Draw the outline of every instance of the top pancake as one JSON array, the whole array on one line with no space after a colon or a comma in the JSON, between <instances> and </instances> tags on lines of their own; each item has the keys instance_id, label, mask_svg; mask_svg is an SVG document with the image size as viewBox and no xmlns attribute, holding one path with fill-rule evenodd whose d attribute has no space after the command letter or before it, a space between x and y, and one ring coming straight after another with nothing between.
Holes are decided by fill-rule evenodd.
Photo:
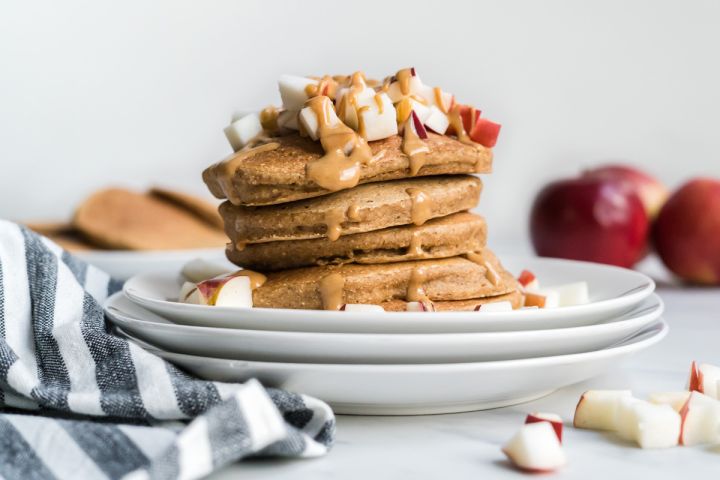
<instances>
[{"instance_id":1,"label":"top pancake","mask_svg":"<svg viewBox=\"0 0 720 480\"><path fill-rule=\"evenodd\" d=\"M256 152L239 151L226 160L238 159L228 182L223 182L221 172L227 164L218 163L203 171L203 179L214 196L221 199L226 198L236 205L271 205L324 195L332 192L317 185L306 177L306 168L309 162L321 158L324 153L320 144L295 134L271 139L278 147L259 148ZM424 166L419 170L417 176L469 173L490 173L492 165L492 150L478 145L466 145L452 137L430 133L425 143L430 150L426 157ZM369 142L373 155L373 161L361 167L360 184L411 177L409 157L401 151L402 139L398 134L382 140Z\"/></svg>"}]
</instances>

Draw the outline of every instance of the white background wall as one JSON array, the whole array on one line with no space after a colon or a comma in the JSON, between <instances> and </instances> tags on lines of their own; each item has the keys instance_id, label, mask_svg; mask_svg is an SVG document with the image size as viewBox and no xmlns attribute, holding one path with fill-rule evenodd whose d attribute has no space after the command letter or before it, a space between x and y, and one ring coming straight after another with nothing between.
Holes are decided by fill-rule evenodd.
<instances>
[{"instance_id":1,"label":"white background wall","mask_svg":"<svg viewBox=\"0 0 720 480\"><path fill-rule=\"evenodd\" d=\"M406 66L416 66L426 82L442 86L504 125L496 155L495 174L487 179L480 209L488 218L493 243L523 239L532 197L548 179L575 173L583 167L607 159L622 159L646 168L673 186L694 175L720 176L720 60L720 1L454 1L254 1L128 0L112 2L93 0L2 0L0 8L0 217L19 219L59 218L69 215L74 205L93 189L112 184L140 187L156 183L205 192L199 174L206 165L230 153L222 131L233 110L257 108L278 100L275 83L278 73L347 73L360 69L377 78Z\"/></svg>"}]
</instances>

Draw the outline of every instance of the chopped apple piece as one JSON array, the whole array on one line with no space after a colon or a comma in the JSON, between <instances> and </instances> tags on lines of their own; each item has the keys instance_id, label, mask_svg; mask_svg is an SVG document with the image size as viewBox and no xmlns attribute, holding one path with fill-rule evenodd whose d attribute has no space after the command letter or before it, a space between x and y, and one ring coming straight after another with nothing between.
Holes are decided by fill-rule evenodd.
<instances>
[{"instance_id":1,"label":"chopped apple piece","mask_svg":"<svg viewBox=\"0 0 720 480\"><path fill-rule=\"evenodd\" d=\"M178 301L182 302L186 302L186 300L190 295L193 291L197 289L197 287L195 283L185 281L181 287L178 297Z\"/></svg>"},{"instance_id":2,"label":"chopped apple piece","mask_svg":"<svg viewBox=\"0 0 720 480\"><path fill-rule=\"evenodd\" d=\"M628 390L590 390L583 393L576 407L573 423L574 427L586 429L613 430L617 430L618 411L620 401L625 398L632 398L632 393Z\"/></svg>"},{"instance_id":3,"label":"chopped apple piece","mask_svg":"<svg viewBox=\"0 0 720 480\"><path fill-rule=\"evenodd\" d=\"M513 309L511 302L507 301L500 301L496 302L493 302L477 305L474 310L482 312L491 312L512 311Z\"/></svg>"},{"instance_id":4,"label":"chopped apple piece","mask_svg":"<svg viewBox=\"0 0 720 480\"><path fill-rule=\"evenodd\" d=\"M679 414L668 405L659 405L631 397L620 398L618 411L617 432L623 438L637 442L641 448L667 448L678 444L681 422Z\"/></svg>"},{"instance_id":5,"label":"chopped apple piece","mask_svg":"<svg viewBox=\"0 0 720 480\"><path fill-rule=\"evenodd\" d=\"M533 273L528 270L523 270L518 277L518 281L524 289L529 290L537 290L540 288L538 279Z\"/></svg>"},{"instance_id":6,"label":"chopped apple piece","mask_svg":"<svg viewBox=\"0 0 720 480\"><path fill-rule=\"evenodd\" d=\"M511 463L520 469L530 472L547 472L555 470L566 463L566 458L553 426L548 422L526 424L518 431L502 449L503 453L507 456Z\"/></svg>"},{"instance_id":7,"label":"chopped apple piece","mask_svg":"<svg viewBox=\"0 0 720 480\"><path fill-rule=\"evenodd\" d=\"M298 117L300 111L289 110L285 110L279 113L277 123L278 121L278 126L289 129L295 130L299 130Z\"/></svg>"},{"instance_id":8,"label":"chopped apple piece","mask_svg":"<svg viewBox=\"0 0 720 480\"><path fill-rule=\"evenodd\" d=\"M691 366L691 371L689 383L689 390L697 391L715 399L719 398L718 384L720 383L720 367L709 364L702 364L698 365L694 360Z\"/></svg>"},{"instance_id":9,"label":"chopped apple piece","mask_svg":"<svg viewBox=\"0 0 720 480\"><path fill-rule=\"evenodd\" d=\"M352 89L348 87L342 89L338 92L338 96L336 100L336 110L342 122L355 130L359 129L358 116L358 109L373 104L376 93L374 89L367 87L358 93L352 94ZM345 98L349 94L355 96Z\"/></svg>"},{"instance_id":10,"label":"chopped apple piece","mask_svg":"<svg viewBox=\"0 0 720 480\"><path fill-rule=\"evenodd\" d=\"M314 110L310 107L304 107L300 112L298 118L300 123L311 138L316 141L319 139L319 122ZM328 96L323 98L326 102L324 109L329 125L333 126L341 123L332 105L332 103Z\"/></svg>"},{"instance_id":11,"label":"chopped apple piece","mask_svg":"<svg viewBox=\"0 0 720 480\"><path fill-rule=\"evenodd\" d=\"M445 134L449 126L449 120L446 114L441 111L437 106L431 105L429 108L431 112L429 116L425 121L425 125L433 131L439 134Z\"/></svg>"},{"instance_id":12,"label":"chopped apple piece","mask_svg":"<svg viewBox=\"0 0 720 480\"><path fill-rule=\"evenodd\" d=\"M397 123L400 125L404 124L410 116L411 112L415 112L423 125L432 112L428 106L412 98L408 97L395 104L395 107L397 115Z\"/></svg>"},{"instance_id":13,"label":"chopped apple piece","mask_svg":"<svg viewBox=\"0 0 720 480\"><path fill-rule=\"evenodd\" d=\"M225 134L234 151L239 151L254 139L263 133L263 128L260 119L259 113L254 112L232 122L229 126L224 129Z\"/></svg>"},{"instance_id":14,"label":"chopped apple piece","mask_svg":"<svg viewBox=\"0 0 720 480\"><path fill-rule=\"evenodd\" d=\"M481 117L477 119L475 126L472 131L468 132L470 137L473 141L486 147L491 148L495 146L498 138L501 127L501 125Z\"/></svg>"},{"instance_id":15,"label":"chopped apple piece","mask_svg":"<svg viewBox=\"0 0 720 480\"><path fill-rule=\"evenodd\" d=\"M383 307L379 305L369 304L345 304L341 306L340 311L366 312L383 312L385 311Z\"/></svg>"},{"instance_id":16,"label":"chopped apple piece","mask_svg":"<svg viewBox=\"0 0 720 480\"><path fill-rule=\"evenodd\" d=\"M197 284L197 295L193 291L188 298L187 303L196 303L214 306L229 307L252 307L252 292L250 280L249 276L240 276L231 274L213 278L203 281Z\"/></svg>"},{"instance_id":17,"label":"chopped apple piece","mask_svg":"<svg viewBox=\"0 0 720 480\"><path fill-rule=\"evenodd\" d=\"M557 436L559 442L562 443L563 422L561 417L559 415L552 413L548 413L536 412L527 415L525 422L527 424L531 423L546 422L550 423L554 430Z\"/></svg>"},{"instance_id":18,"label":"chopped apple piece","mask_svg":"<svg viewBox=\"0 0 720 480\"><path fill-rule=\"evenodd\" d=\"M408 93L403 93L400 86L400 82L394 81L390 84L386 93L394 104L407 97L419 95L423 87L422 83L419 77L416 75L411 77L408 83Z\"/></svg>"},{"instance_id":19,"label":"chopped apple piece","mask_svg":"<svg viewBox=\"0 0 720 480\"><path fill-rule=\"evenodd\" d=\"M589 299L588 286L586 282L576 282L574 283L538 289L525 287L526 298L530 294L534 294L546 297L544 308L572 306L585 304L589 303Z\"/></svg>"},{"instance_id":20,"label":"chopped apple piece","mask_svg":"<svg viewBox=\"0 0 720 480\"><path fill-rule=\"evenodd\" d=\"M559 298L558 293L553 291L542 290L540 291L524 291L524 306L532 307L532 306L540 308L555 308L559 306Z\"/></svg>"},{"instance_id":21,"label":"chopped apple piece","mask_svg":"<svg viewBox=\"0 0 720 480\"><path fill-rule=\"evenodd\" d=\"M372 141L386 138L398 134L398 128L396 118L396 112L392 102L387 94L382 93L378 93L372 102L367 106L361 107L358 113L362 120L364 127L364 135L367 141Z\"/></svg>"},{"instance_id":22,"label":"chopped apple piece","mask_svg":"<svg viewBox=\"0 0 720 480\"><path fill-rule=\"evenodd\" d=\"M680 436L680 444L685 445L693 445L705 443L715 443L720 441L720 402L717 400L694 390L680 411L680 416L682 420Z\"/></svg>"},{"instance_id":23,"label":"chopped apple piece","mask_svg":"<svg viewBox=\"0 0 720 480\"><path fill-rule=\"evenodd\" d=\"M186 293L184 297L180 297L180 301L183 303L201 305L208 305L208 298L205 297L200 289L196 286L192 289Z\"/></svg>"},{"instance_id":24,"label":"chopped apple piece","mask_svg":"<svg viewBox=\"0 0 720 480\"><path fill-rule=\"evenodd\" d=\"M288 110L293 110L297 111L301 109L309 98L307 90L309 85L318 85L318 81L309 78L291 75L281 75L278 81L278 85L284 108Z\"/></svg>"},{"instance_id":25,"label":"chopped apple piece","mask_svg":"<svg viewBox=\"0 0 720 480\"><path fill-rule=\"evenodd\" d=\"M663 392L651 393L649 396L649 402L656 404L663 404L670 405L674 410L679 412L689 398L691 392L687 391L679 391L677 392Z\"/></svg>"},{"instance_id":26,"label":"chopped apple piece","mask_svg":"<svg viewBox=\"0 0 720 480\"><path fill-rule=\"evenodd\" d=\"M452 94L443 91L438 88L423 85L420 90L419 94L429 105L438 107L442 111L449 112L454 102L454 97Z\"/></svg>"},{"instance_id":27,"label":"chopped apple piece","mask_svg":"<svg viewBox=\"0 0 720 480\"><path fill-rule=\"evenodd\" d=\"M406 311L411 312L434 312L435 308L434 303L428 300L417 302L415 301L411 302L407 302Z\"/></svg>"},{"instance_id":28,"label":"chopped apple piece","mask_svg":"<svg viewBox=\"0 0 720 480\"><path fill-rule=\"evenodd\" d=\"M190 282L196 283L231 272L226 266L200 258L196 258L186 263L181 270L181 275Z\"/></svg>"}]
</instances>

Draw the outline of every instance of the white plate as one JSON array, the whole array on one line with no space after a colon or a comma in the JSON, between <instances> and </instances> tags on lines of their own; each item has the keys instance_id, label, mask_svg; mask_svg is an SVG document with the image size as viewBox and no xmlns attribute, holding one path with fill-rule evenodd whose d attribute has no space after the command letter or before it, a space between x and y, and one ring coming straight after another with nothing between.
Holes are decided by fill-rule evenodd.
<instances>
[{"instance_id":1,"label":"white plate","mask_svg":"<svg viewBox=\"0 0 720 480\"><path fill-rule=\"evenodd\" d=\"M447 413L493 408L525 402L544 396L559 388L596 376L629 355L645 349L659 342L668 332L667 324L662 320L630 339L615 347L585 353L529 359L490 362L420 365L362 365L253 362L212 358L171 353L137 342L144 348L203 378L229 382L242 382L255 377L266 385L315 396L329 403L338 414L401 415Z\"/></svg>"},{"instance_id":2,"label":"white plate","mask_svg":"<svg viewBox=\"0 0 720 480\"><path fill-rule=\"evenodd\" d=\"M212 249L194 249L159 251L92 250L73 252L75 256L101 269L115 278L122 280L127 279L135 275L146 273L177 273L184 264L196 258L203 258L211 261L222 262L227 262L229 268L236 268L226 260L223 248L214 248Z\"/></svg>"},{"instance_id":3,"label":"white plate","mask_svg":"<svg viewBox=\"0 0 720 480\"><path fill-rule=\"evenodd\" d=\"M663 310L663 303L657 295L652 295L629 315L597 325L569 328L512 332L397 334L362 334L262 331L190 326L174 324L131 302L120 291L107 300L105 307L111 321L128 333L157 347L171 352L231 359L278 362L391 364L400 363L445 363L516 359L586 352L607 347L633 335L659 318Z\"/></svg>"},{"instance_id":4,"label":"white plate","mask_svg":"<svg viewBox=\"0 0 720 480\"><path fill-rule=\"evenodd\" d=\"M233 308L183 304L176 301L180 286L180 278L174 274L147 274L134 277L127 281L123 290L131 300L161 316L182 324L259 330L352 333L443 333L533 330L589 325L625 313L651 294L655 287L653 280L638 272L617 267L576 261L531 257L503 257L503 265L515 274L526 268L534 272L545 286L581 281L588 281L591 300L591 304L553 309L519 310L508 312L487 312L480 315L476 312L452 312L416 313L410 312L374 313L254 308Z\"/></svg>"}]
</instances>

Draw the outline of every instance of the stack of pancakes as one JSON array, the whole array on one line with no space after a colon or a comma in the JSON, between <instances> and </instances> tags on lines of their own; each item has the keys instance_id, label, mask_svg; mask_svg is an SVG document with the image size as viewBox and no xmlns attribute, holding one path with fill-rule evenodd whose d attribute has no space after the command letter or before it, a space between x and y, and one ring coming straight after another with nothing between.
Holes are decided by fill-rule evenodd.
<instances>
[{"instance_id":1,"label":"stack of pancakes","mask_svg":"<svg viewBox=\"0 0 720 480\"><path fill-rule=\"evenodd\" d=\"M272 139L259 147L242 150L205 170L203 179L215 197L228 199L219 208L230 241L227 248L227 257L238 266L263 273L268 279L252 292L255 307L315 309L336 309L345 304L376 304L390 311L405 311L408 302L433 302L436 310L471 310L480 304L497 301L510 301L515 309L521 306L522 298L515 280L486 246L487 229L483 217L467 212L479 202L483 182L472 173L491 173L492 149L460 142L454 137L430 134L426 141L429 151L416 175L410 174L410 158L402 152L400 135L370 143L373 161L363 164L357 187L333 191L325 190L307 178L306 166L325 155L319 143L294 133Z\"/></svg>"}]
</instances>

